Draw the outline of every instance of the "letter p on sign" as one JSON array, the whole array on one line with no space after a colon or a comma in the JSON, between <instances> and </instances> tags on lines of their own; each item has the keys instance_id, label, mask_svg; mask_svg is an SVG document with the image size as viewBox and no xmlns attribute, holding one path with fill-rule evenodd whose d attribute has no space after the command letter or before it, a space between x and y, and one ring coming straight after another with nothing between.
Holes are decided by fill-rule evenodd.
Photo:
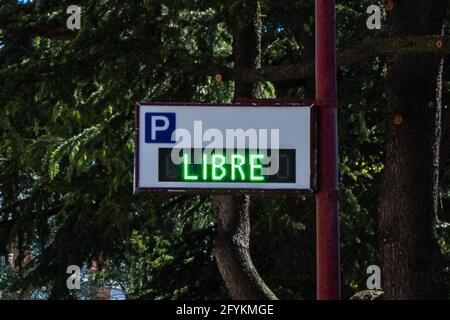
<instances>
[{"instance_id":1,"label":"letter p on sign","mask_svg":"<svg viewBox=\"0 0 450 320\"><path fill-rule=\"evenodd\" d=\"M172 139L172 134L175 130L176 126L176 117L175 113L145 113L145 143L175 143Z\"/></svg>"}]
</instances>

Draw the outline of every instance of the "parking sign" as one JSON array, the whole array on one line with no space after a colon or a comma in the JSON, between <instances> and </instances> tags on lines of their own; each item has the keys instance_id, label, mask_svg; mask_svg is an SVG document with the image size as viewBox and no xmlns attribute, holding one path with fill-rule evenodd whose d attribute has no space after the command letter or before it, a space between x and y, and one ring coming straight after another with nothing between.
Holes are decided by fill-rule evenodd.
<instances>
[{"instance_id":1,"label":"parking sign","mask_svg":"<svg viewBox=\"0 0 450 320\"><path fill-rule=\"evenodd\" d=\"M313 108L312 104L218 105L210 105L162 103L139 103L136 107L135 191L172 192L191 192L210 191L218 193L241 192L289 192L311 194L313 190L313 157L314 125Z\"/></svg>"}]
</instances>

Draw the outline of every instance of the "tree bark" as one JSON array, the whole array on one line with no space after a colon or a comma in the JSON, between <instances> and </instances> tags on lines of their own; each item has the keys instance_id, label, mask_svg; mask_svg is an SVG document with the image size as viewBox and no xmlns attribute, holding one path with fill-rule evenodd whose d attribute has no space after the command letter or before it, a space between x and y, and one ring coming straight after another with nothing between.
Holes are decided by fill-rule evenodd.
<instances>
[{"instance_id":1,"label":"tree bark","mask_svg":"<svg viewBox=\"0 0 450 320\"><path fill-rule=\"evenodd\" d=\"M253 264L250 254L250 228L249 209L250 197L246 195L241 196L227 195L213 196L213 209L218 219L218 233L215 244L214 253L221 274L231 299L252 299L263 300L276 299L275 295L267 286L261 278ZM240 1L230 12L230 26L233 36L233 50L236 69L247 68L259 68L261 52L261 17L259 1L255 0ZM235 99L254 97L257 93L257 85L251 83L235 82Z\"/></svg>"},{"instance_id":2,"label":"tree bark","mask_svg":"<svg viewBox=\"0 0 450 320\"><path fill-rule=\"evenodd\" d=\"M443 64L442 58L436 55L412 53L394 56L388 64L387 93L387 103L389 110L386 127L387 131L385 169L381 185L378 212L378 218L383 280L384 299L433 299L446 298L446 290L440 285L439 276L441 272L441 253L436 239L435 228L438 193L439 145L441 121L442 68ZM447 4L447 0L401 0L397 0L389 18L390 31L397 37L416 35L440 34L443 28Z\"/></svg>"},{"instance_id":3,"label":"tree bark","mask_svg":"<svg viewBox=\"0 0 450 320\"><path fill-rule=\"evenodd\" d=\"M439 172L440 170L439 179L440 185L444 187L444 190L442 190L438 211L438 218L439 222L443 222L450 223L450 197L444 195L445 191L445 186L449 185L450 179L449 168L450 170L450 111L448 107L443 110L442 119L442 134L440 151L441 151L440 157ZM449 106L448 96L444 100L443 105ZM448 267L450 271L450 263L447 267Z\"/></svg>"}]
</instances>

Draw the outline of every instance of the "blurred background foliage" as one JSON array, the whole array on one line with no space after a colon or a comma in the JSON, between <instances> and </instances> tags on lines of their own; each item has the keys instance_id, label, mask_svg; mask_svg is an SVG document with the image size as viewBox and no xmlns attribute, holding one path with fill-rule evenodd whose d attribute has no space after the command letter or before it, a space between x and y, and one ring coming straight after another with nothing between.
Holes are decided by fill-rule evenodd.
<instances>
[{"instance_id":1,"label":"blurred background foliage","mask_svg":"<svg viewBox=\"0 0 450 320\"><path fill-rule=\"evenodd\" d=\"M73 1L30 1L0 0L0 257L14 252L17 268L13 269L5 262L0 270L0 298L92 298L96 288L109 287L119 288L128 299L213 299L228 298L212 254L215 231L215 220L210 207L210 198L205 196L171 196L133 195L134 105L135 101L169 101L227 103L232 102L234 85L232 81L218 81L197 71L213 65L232 68L232 38L227 24L230 9L236 1L176 0L119 1L115 0L78 0L76 4L82 7L82 29L73 32L66 29L66 9ZM385 63L381 56L339 69L339 109L343 298L365 288L368 265L378 264L376 225L377 184L383 169L384 103ZM252 234L251 252L256 266L269 286L281 299L311 299L315 297L315 207L313 198L253 196L251 208ZM275 1L262 0L263 25L262 36L262 64L266 66L312 61L314 54L314 1L295 0ZM354 46L364 39L384 36L384 31L371 31L366 28L366 8L377 1L345 0L337 2L338 50ZM299 97L310 98L314 96L313 79L262 84L260 95L265 98ZM66 269L70 264L83 267L82 291L69 291L66 287ZM441 243L448 255L450 236L444 223L441 229ZM442 196L449 196L450 184L448 175L442 186ZM31 257L30 261L20 266L24 257ZM48 36L30 36L38 32Z\"/></svg>"}]
</instances>

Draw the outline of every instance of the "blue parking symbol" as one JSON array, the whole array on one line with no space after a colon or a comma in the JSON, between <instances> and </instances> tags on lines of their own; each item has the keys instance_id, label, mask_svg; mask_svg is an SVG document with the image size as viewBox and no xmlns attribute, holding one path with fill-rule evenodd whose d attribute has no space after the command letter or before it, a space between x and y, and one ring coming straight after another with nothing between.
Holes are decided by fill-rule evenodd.
<instances>
[{"instance_id":1,"label":"blue parking symbol","mask_svg":"<svg viewBox=\"0 0 450 320\"><path fill-rule=\"evenodd\" d=\"M145 113L145 143L176 143L172 139L172 134L176 128L176 113Z\"/></svg>"}]
</instances>

